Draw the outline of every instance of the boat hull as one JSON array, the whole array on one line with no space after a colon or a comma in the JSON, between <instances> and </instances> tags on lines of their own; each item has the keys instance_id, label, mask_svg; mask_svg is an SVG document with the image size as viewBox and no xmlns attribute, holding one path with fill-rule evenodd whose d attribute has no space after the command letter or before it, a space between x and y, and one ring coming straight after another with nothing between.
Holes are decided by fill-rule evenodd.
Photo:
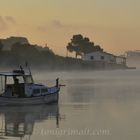
<instances>
[{"instance_id":1,"label":"boat hull","mask_svg":"<svg viewBox=\"0 0 140 140\"><path fill-rule=\"evenodd\" d=\"M33 97L27 98L14 98L2 97L1 95L0 100L0 106L7 106L9 105L12 106L10 105L14 106L31 105L46 104L52 103L54 102L58 102L59 94L59 92L55 92L57 93L49 94L48 94L44 96Z\"/></svg>"}]
</instances>

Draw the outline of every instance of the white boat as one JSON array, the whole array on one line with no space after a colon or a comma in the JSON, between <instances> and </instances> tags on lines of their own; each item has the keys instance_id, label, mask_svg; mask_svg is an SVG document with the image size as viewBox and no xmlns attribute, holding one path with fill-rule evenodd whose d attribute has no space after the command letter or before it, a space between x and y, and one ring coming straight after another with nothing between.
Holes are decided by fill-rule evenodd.
<instances>
[{"instance_id":1,"label":"white boat","mask_svg":"<svg viewBox=\"0 0 140 140\"><path fill-rule=\"evenodd\" d=\"M35 84L31 73L30 69L29 67L29 72L26 73L21 66L19 70L14 70L11 72L2 72L0 73L1 81L1 87L0 102L0 106L4 105L31 105L42 104L46 104L54 102L58 102L59 98L59 90L60 92L59 80L57 77L56 81L56 85L49 87L42 84Z\"/></svg>"}]
</instances>

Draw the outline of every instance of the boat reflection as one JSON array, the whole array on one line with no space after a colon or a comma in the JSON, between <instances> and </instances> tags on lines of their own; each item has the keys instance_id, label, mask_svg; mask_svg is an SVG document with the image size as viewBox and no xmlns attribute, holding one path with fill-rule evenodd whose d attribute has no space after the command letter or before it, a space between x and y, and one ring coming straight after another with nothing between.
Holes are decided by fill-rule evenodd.
<instances>
[{"instance_id":1,"label":"boat reflection","mask_svg":"<svg viewBox=\"0 0 140 140\"><path fill-rule=\"evenodd\" d=\"M33 134L35 122L40 122L46 120L54 119L56 122L56 127L59 127L59 108L58 104L53 104L51 105L43 105L37 106L11 107L1 107L0 110L0 116L1 120L0 127L0 139L8 139L8 137L16 137L21 139L25 138L29 140L31 135Z\"/></svg>"}]
</instances>

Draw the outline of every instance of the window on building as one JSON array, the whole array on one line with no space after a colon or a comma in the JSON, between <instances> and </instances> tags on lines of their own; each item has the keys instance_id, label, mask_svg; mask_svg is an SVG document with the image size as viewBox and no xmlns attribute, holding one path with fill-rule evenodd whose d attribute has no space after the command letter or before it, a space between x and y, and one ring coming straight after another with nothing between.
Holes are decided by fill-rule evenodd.
<instances>
[{"instance_id":1,"label":"window on building","mask_svg":"<svg viewBox=\"0 0 140 140\"><path fill-rule=\"evenodd\" d=\"M101 56L101 60L104 60L104 56Z\"/></svg>"},{"instance_id":2,"label":"window on building","mask_svg":"<svg viewBox=\"0 0 140 140\"><path fill-rule=\"evenodd\" d=\"M93 60L94 60L94 56L91 56L90 59Z\"/></svg>"}]
</instances>

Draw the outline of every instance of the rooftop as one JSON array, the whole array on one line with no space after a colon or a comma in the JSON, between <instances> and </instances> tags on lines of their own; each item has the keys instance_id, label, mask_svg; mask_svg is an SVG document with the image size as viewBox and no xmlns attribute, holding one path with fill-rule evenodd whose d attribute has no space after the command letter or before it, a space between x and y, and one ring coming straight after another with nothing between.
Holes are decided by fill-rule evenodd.
<instances>
[{"instance_id":1,"label":"rooftop","mask_svg":"<svg viewBox=\"0 0 140 140\"><path fill-rule=\"evenodd\" d=\"M23 75L27 76L31 75L28 73L22 73L16 72L18 73L14 72L0 72L0 76L25 76Z\"/></svg>"}]
</instances>

